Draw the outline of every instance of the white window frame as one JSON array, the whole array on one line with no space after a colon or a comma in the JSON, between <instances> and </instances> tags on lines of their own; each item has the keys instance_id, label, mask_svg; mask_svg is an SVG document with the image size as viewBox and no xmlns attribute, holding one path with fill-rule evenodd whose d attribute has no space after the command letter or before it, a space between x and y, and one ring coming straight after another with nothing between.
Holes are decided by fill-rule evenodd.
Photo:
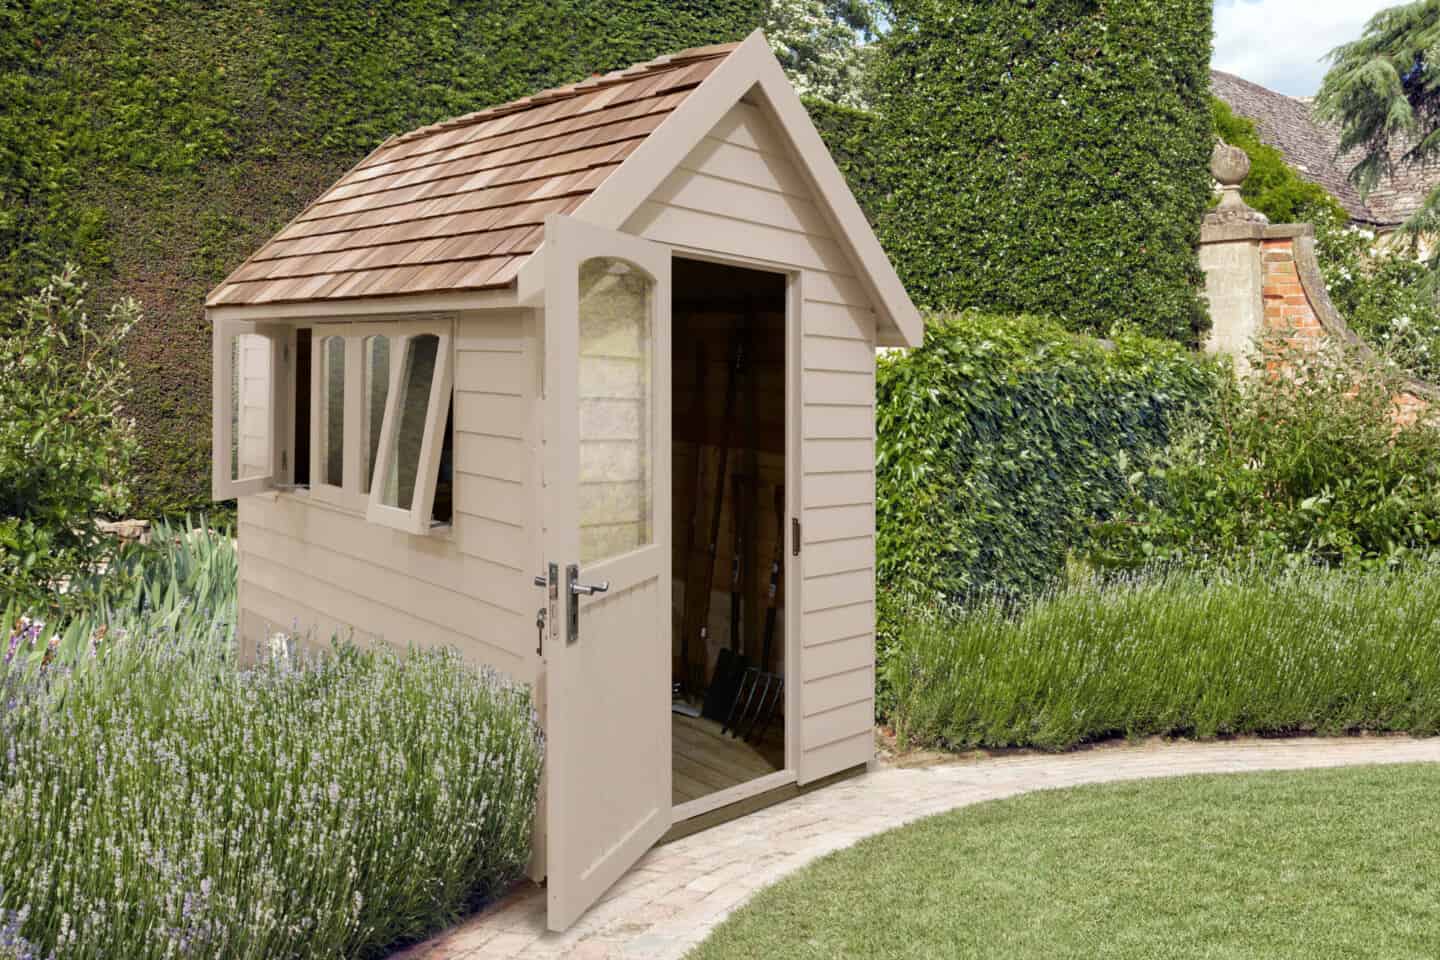
<instances>
[{"instance_id":1,"label":"white window frame","mask_svg":"<svg viewBox=\"0 0 1440 960\"><path fill-rule=\"evenodd\" d=\"M419 535L449 526L431 521L448 410L453 392L453 320L425 319L391 324L391 375L379 448L374 468L366 513L367 521ZM389 472L396 431L400 428L400 402L404 364L412 338L432 334L438 338L436 361L427 404L425 424L411 505L408 510L390 506L382 501L384 484L379 480Z\"/></svg>"},{"instance_id":2,"label":"white window frame","mask_svg":"<svg viewBox=\"0 0 1440 960\"><path fill-rule=\"evenodd\" d=\"M390 336L393 344L392 323L319 323L311 327L310 430L310 496L316 500L358 512L365 511L368 497L361 491L363 468L361 449L363 440L361 411L364 405L364 338L375 335ZM324 433L325 429L322 402L327 386L323 378L325 358L324 342L333 336L343 340L346 378L343 400L342 483L338 486L326 482ZM391 369L392 385L395 367L392 355Z\"/></svg>"},{"instance_id":3,"label":"white window frame","mask_svg":"<svg viewBox=\"0 0 1440 960\"><path fill-rule=\"evenodd\" d=\"M294 345L294 327L250 321L218 320L213 324L212 411L212 500L227 500L271 490L288 482L293 472L289 457L292 441L290 424L292 371L288 368ZM235 411L230 389L236 375L232 340L243 335L262 336L270 342L269 473L233 480L232 419Z\"/></svg>"}]
</instances>

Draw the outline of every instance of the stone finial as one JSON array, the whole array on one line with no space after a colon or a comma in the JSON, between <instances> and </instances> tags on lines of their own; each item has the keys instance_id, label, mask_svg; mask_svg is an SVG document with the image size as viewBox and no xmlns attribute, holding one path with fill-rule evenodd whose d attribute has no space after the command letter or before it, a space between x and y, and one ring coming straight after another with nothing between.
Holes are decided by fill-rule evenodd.
<instances>
[{"instance_id":1,"label":"stone finial","mask_svg":"<svg viewBox=\"0 0 1440 960\"><path fill-rule=\"evenodd\" d=\"M1220 203L1205 216L1205 223L1218 225L1243 223L1268 224L1268 218L1245 203L1240 192L1240 186L1250 171L1250 160L1244 150L1218 140L1211 156L1210 171L1218 183L1222 192Z\"/></svg>"}]
</instances>

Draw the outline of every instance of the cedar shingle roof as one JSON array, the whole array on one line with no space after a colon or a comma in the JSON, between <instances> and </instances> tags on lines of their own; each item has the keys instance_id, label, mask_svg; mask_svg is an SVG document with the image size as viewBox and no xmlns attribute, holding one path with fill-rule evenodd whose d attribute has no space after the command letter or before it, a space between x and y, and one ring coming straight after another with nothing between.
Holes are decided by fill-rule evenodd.
<instances>
[{"instance_id":1,"label":"cedar shingle roof","mask_svg":"<svg viewBox=\"0 0 1440 960\"><path fill-rule=\"evenodd\" d=\"M392 137L338 181L211 292L207 306L305 301L503 287L513 280L525 259L541 245L545 216L573 212L738 45L726 44L692 49Z\"/></svg>"},{"instance_id":2,"label":"cedar shingle roof","mask_svg":"<svg viewBox=\"0 0 1440 960\"><path fill-rule=\"evenodd\" d=\"M1355 186L1348 181L1348 174L1360 158L1356 152L1337 157L1340 139L1338 128L1315 117L1309 103L1268 89L1227 73L1211 70L1212 92L1237 114L1255 122L1262 141L1280 150L1289 164L1306 179L1325 187L1342 205L1351 219L1385 228L1397 226L1418 209L1428 192L1440 183L1440 166L1429 164L1420 167L1396 162L1394 175L1384 177L1364 200Z\"/></svg>"}]
</instances>

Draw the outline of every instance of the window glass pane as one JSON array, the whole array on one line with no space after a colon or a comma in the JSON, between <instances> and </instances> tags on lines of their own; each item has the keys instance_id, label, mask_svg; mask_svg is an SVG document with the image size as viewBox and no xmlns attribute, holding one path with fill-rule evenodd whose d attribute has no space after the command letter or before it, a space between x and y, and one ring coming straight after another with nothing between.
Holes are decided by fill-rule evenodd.
<instances>
[{"instance_id":1,"label":"window glass pane","mask_svg":"<svg viewBox=\"0 0 1440 960\"><path fill-rule=\"evenodd\" d=\"M433 522L443 524L451 523L453 518L454 477L453 452L453 396L446 414L440 459L437 474L437 482L431 517Z\"/></svg>"},{"instance_id":2,"label":"window glass pane","mask_svg":"<svg viewBox=\"0 0 1440 960\"><path fill-rule=\"evenodd\" d=\"M388 467L381 492L381 503L409 511L413 502L420 455L425 433L426 417L438 351L439 337L427 334L408 338L405 342L404 360L397 386L399 392L398 425L393 434L388 451Z\"/></svg>"},{"instance_id":3,"label":"window glass pane","mask_svg":"<svg viewBox=\"0 0 1440 960\"><path fill-rule=\"evenodd\" d=\"M389 386L390 366L390 342L388 337L377 335L366 338L364 342L364 370L362 421L362 434L365 440L361 477L363 492L369 493L380 442L385 408Z\"/></svg>"},{"instance_id":4,"label":"window glass pane","mask_svg":"<svg viewBox=\"0 0 1440 960\"><path fill-rule=\"evenodd\" d=\"M320 428L321 482L334 486L343 486L345 379L345 341L343 337L333 336L322 339L321 345Z\"/></svg>"},{"instance_id":5,"label":"window glass pane","mask_svg":"<svg viewBox=\"0 0 1440 960\"><path fill-rule=\"evenodd\" d=\"M256 334L240 334L231 343L231 377L231 480L237 481L269 476L271 472L271 409L272 397L271 344L267 338Z\"/></svg>"},{"instance_id":6,"label":"window glass pane","mask_svg":"<svg viewBox=\"0 0 1440 960\"><path fill-rule=\"evenodd\" d=\"M652 498L651 439L653 412L651 381L653 279L632 264L613 258L594 258L581 264L579 280L579 360L578 364L581 562L590 563L629 552L652 542L651 507Z\"/></svg>"}]
</instances>

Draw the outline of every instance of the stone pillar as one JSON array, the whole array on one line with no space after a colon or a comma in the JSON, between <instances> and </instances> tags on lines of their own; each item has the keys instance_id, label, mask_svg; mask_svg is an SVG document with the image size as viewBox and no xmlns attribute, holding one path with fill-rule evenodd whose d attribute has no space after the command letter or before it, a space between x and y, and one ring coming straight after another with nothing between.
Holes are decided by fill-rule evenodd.
<instances>
[{"instance_id":1,"label":"stone pillar","mask_svg":"<svg viewBox=\"0 0 1440 960\"><path fill-rule=\"evenodd\" d=\"M1202 226L1199 259L1205 274L1205 294L1209 304L1212 326L1205 345L1208 352L1228 354L1234 358L1242 375L1249 371L1249 355L1256 347L1264 325L1264 277L1262 263L1262 246L1266 236L1267 218L1247 205L1240 195L1240 186L1249 171L1250 163L1245 151L1220 142L1212 154L1210 170L1222 189L1222 198L1218 206L1207 214Z\"/></svg>"}]
</instances>

